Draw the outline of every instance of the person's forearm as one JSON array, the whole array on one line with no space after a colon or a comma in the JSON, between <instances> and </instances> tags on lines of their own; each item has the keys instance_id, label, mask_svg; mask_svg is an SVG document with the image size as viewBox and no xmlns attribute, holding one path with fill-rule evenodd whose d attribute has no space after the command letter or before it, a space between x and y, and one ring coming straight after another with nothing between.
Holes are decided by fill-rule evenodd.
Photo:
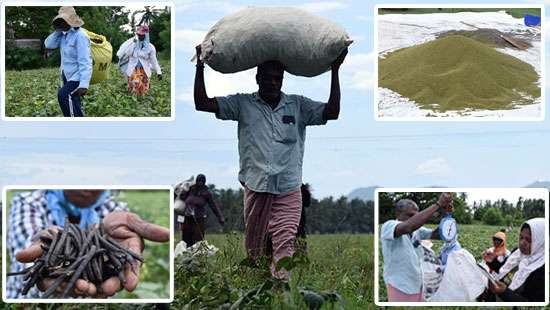
<instances>
[{"instance_id":1,"label":"person's forearm","mask_svg":"<svg viewBox=\"0 0 550 310\"><path fill-rule=\"evenodd\" d=\"M155 70L158 75L161 75L162 73L160 65L156 56L156 52L154 51L152 51L150 59L151 57L152 61L152 66Z\"/></svg>"},{"instance_id":2,"label":"person's forearm","mask_svg":"<svg viewBox=\"0 0 550 310\"><path fill-rule=\"evenodd\" d=\"M328 102L323 112L323 118L326 120L333 120L338 119L340 110L340 101L341 95L340 91L339 74L339 69L333 68L331 71L331 88Z\"/></svg>"},{"instance_id":3,"label":"person's forearm","mask_svg":"<svg viewBox=\"0 0 550 310\"><path fill-rule=\"evenodd\" d=\"M205 85L204 76L204 69L205 65L201 57L201 47L197 45L196 49L197 53L196 57L197 61L194 85L194 97L195 107L197 111L201 111L215 113L219 113L219 107L218 102L216 98L209 98L207 94Z\"/></svg>"},{"instance_id":4,"label":"person's forearm","mask_svg":"<svg viewBox=\"0 0 550 310\"><path fill-rule=\"evenodd\" d=\"M55 31L52 33L45 39L44 44L45 48L48 49L55 49L59 47L61 36L61 32L59 31Z\"/></svg>"},{"instance_id":5,"label":"person's forearm","mask_svg":"<svg viewBox=\"0 0 550 310\"><path fill-rule=\"evenodd\" d=\"M206 90L204 79L204 65L197 64L194 85L194 98L195 106L196 110L201 111L208 111L207 107L208 97Z\"/></svg>"},{"instance_id":6,"label":"person's forearm","mask_svg":"<svg viewBox=\"0 0 550 310\"><path fill-rule=\"evenodd\" d=\"M405 222L403 222L406 233L410 233L416 230L421 227L428 222L435 212L439 209L439 205L435 204L423 210L410 218Z\"/></svg>"},{"instance_id":7,"label":"person's forearm","mask_svg":"<svg viewBox=\"0 0 550 310\"><path fill-rule=\"evenodd\" d=\"M223 215L219 207L214 200L210 200L209 205L215 215L218 219L218 220L222 220L223 219Z\"/></svg>"},{"instance_id":8,"label":"person's forearm","mask_svg":"<svg viewBox=\"0 0 550 310\"><path fill-rule=\"evenodd\" d=\"M88 89L90 84L92 74L93 70L93 66L91 61L91 57L88 58L84 57L85 58L80 58L78 59L79 67L79 73L80 77L79 84L78 88L81 88Z\"/></svg>"}]
</instances>

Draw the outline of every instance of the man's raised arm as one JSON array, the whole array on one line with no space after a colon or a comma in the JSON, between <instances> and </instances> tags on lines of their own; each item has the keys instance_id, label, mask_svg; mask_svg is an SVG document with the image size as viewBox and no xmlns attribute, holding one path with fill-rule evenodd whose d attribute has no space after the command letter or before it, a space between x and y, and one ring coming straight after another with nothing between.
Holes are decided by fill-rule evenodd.
<instances>
[{"instance_id":1,"label":"man's raised arm","mask_svg":"<svg viewBox=\"0 0 550 310\"><path fill-rule=\"evenodd\" d=\"M204 79L204 62L200 59L201 51L201 47L199 44L196 48L197 58L196 71L194 85L194 97L195 107L197 111L201 111L215 113L219 112L218 104L216 98L209 98L207 94Z\"/></svg>"},{"instance_id":2,"label":"man's raised arm","mask_svg":"<svg viewBox=\"0 0 550 310\"><path fill-rule=\"evenodd\" d=\"M338 57L333 63L331 67L331 86L329 98L328 102L323 112L323 120L334 120L338 119L340 110L340 101L341 95L340 91L339 74L339 69L345 58L348 52L347 47Z\"/></svg>"},{"instance_id":3,"label":"man's raised arm","mask_svg":"<svg viewBox=\"0 0 550 310\"><path fill-rule=\"evenodd\" d=\"M452 196L448 193L443 193L437 202L429 207L419 212L405 221L398 224L395 229L394 234L395 238L399 237L405 234L409 234L420 228L430 220L434 213L438 211L442 207L448 205L452 200ZM433 239L439 239L439 235L438 232L434 232L431 237Z\"/></svg>"}]
</instances>

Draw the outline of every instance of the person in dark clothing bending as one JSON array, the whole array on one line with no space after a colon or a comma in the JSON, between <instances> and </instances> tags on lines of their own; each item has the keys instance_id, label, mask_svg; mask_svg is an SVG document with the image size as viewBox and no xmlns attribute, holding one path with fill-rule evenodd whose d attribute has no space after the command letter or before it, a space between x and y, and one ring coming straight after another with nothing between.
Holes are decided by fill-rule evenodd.
<instances>
[{"instance_id":1,"label":"person in dark clothing bending","mask_svg":"<svg viewBox=\"0 0 550 310\"><path fill-rule=\"evenodd\" d=\"M189 247L204 239L205 233L206 208L204 207L208 204L218 219L220 224L224 226L225 220L220 209L213 199L212 193L206 185L206 177L202 174L198 174L195 180L195 184L191 186L187 192L182 194L181 199L185 202L184 221L181 226L182 232L182 239L186 244Z\"/></svg>"}]
</instances>

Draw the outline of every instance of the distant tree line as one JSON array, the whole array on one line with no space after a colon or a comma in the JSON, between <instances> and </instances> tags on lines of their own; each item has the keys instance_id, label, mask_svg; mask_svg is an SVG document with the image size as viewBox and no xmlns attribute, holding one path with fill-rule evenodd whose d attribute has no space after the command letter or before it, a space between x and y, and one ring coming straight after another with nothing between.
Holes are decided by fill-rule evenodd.
<instances>
[{"instance_id":1,"label":"distant tree line","mask_svg":"<svg viewBox=\"0 0 550 310\"><path fill-rule=\"evenodd\" d=\"M329 197L318 200L315 196L314 191L310 207L306 208L306 228L308 233L324 234L343 233L372 233L374 230L374 202L355 199L349 202L345 196L339 198ZM217 189L214 185L210 185L215 200L219 205L226 219L226 223L223 228L223 232L236 231L244 231L243 202L243 197L244 193L242 189ZM209 208L208 209L208 218L206 226L207 232L211 233L220 232L222 228Z\"/></svg>"},{"instance_id":2,"label":"distant tree line","mask_svg":"<svg viewBox=\"0 0 550 310\"><path fill-rule=\"evenodd\" d=\"M523 199L521 196L515 204L504 199L493 201L475 202L471 207L466 203L467 193L455 193L453 197L454 212L453 217L461 224L470 224L475 221L490 225L519 225L528 219L536 217L544 217L544 199ZM401 199L411 199L418 205L420 210L422 210L437 202L440 193L418 192L402 192L398 193L379 193L379 224L395 217L394 204ZM435 224L439 222L441 216L436 216L431 219L429 223Z\"/></svg>"},{"instance_id":3,"label":"distant tree line","mask_svg":"<svg viewBox=\"0 0 550 310\"><path fill-rule=\"evenodd\" d=\"M525 220L536 217L545 217L545 203L543 199L524 199L521 196L516 203L509 202L506 200L502 199L495 201L476 202L473 207L474 211L474 219L490 225L515 225L513 226L521 225Z\"/></svg>"}]
</instances>

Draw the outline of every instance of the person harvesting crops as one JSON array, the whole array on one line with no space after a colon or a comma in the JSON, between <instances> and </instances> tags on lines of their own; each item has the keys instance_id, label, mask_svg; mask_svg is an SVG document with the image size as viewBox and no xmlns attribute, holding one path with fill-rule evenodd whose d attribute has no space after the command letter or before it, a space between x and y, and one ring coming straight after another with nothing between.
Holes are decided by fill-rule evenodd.
<instances>
[{"instance_id":1,"label":"person harvesting crops","mask_svg":"<svg viewBox=\"0 0 550 310\"><path fill-rule=\"evenodd\" d=\"M146 24L138 27L136 33L136 37L129 39L122 44L117 52L119 60L119 66L127 78L128 82L128 91L138 96L142 96L146 94L150 87L150 81L153 69L157 74L158 81L162 79L162 71L157 59L155 46L149 41L149 28Z\"/></svg>"},{"instance_id":2,"label":"person harvesting crops","mask_svg":"<svg viewBox=\"0 0 550 310\"><path fill-rule=\"evenodd\" d=\"M419 302L424 301L422 290L422 274L420 257L422 256L422 250L420 246L420 241L428 239L440 239L438 229L433 230L423 227L437 211L442 211L447 208L452 202L452 196L448 193L442 193L437 202L424 210L420 211L417 205L414 201L407 199L400 199L395 205L395 213L396 219L389 220L382 225L381 232L381 238L382 252L384 260L384 279L387 289L389 302Z\"/></svg>"},{"instance_id":3,"label":"person harvesting crops","mask_svg":"<svg viewBox=\"0 0 550 310\"><path fill-rule=\"evenodd\" d=\"M254 259L272 252L271 274L275 277L284 280L288 279L289 273L283 269L277 272L275 268L277 261L286 256L292 256L294 249L293 245L300 220L302 198L300 189L306 126L314 125L324 125L329 120L336 120L339 116L340 100L339 69L347 54L347 47L331 65L331 84L330 95L327 103L317 102L303 96L286 94L281 91L285 68L280 62L270 61L260 64L257 68L256 82L259 90L251 94L242 94L212 98L207 95L204 79L204 64L201 58L201 46L196 46L197 60L194 89L195 110L214 113L218 119L237 121L240 164L239 181L244 187L245 246L248 255ZM271 249L266 251L269 238L271 242Z\"/></svg>"},{"instance_id":4,"label":"person harvesting crops","mask_svg":"<svg viewBox=\"0 0 550 310\"><path fill-rule=\"evenodd\" d=\"M489 281L489 290L498 296L502 301L509 302L543 302L545 298L545 250L547 250L547 246L545 246L545 226L547 222L544 218L535 218L527 221L521 226L518 245L518 249L512 252L505 262L500 262L494 259L489 266L498 273L497 279L502 279L513 270L517 269L513 274L511 282L507 284L501 281L493 282Z\"/></svg>"},{"instance_id":5,"label":"person harvesting crops","mask_svg":"<svg viewBox=\"0 0 550 310\"><path fill-rule=\"evenodd\" d=\"M92 61L90 47L90 40L80 27L85 23L82 20L77 14L74 8L69 6L64 6L59 9L58 14L53 20L53 26L56 30L48 36L44 42L45 48L50 50L60 48L61 60L61 77L64 85L58 90L58 101L64 117L80 117L84 116L81 108L81 97L86 94L89 86L92 74Z\"/></svg>"},{"instance_id":6,"label":"person harvesting crops","mask_svg":"<svg viewBox=\"0 0 550 310\"><path fill-rule=\"evenodd\" d=\"M81 229L93 227L101 222L106 235L123 247L139 255L143 250L144 245L143 239L161 242L169 241L170 234L168 229L143 221L139 216L130 212L126 203L114 201L110 191L96 190L36 190L38 191L20 193L14 196L8 219L8 227L7 246L10 257L10 266L11 272L21 272L27 263L35 262L44 252L43 238L54 233L67 226L68 222L78 225ZM117 277L110 277L97 286L81 278L76 281L72 296L85 296L99 298L110 297L123 288L131 292L137 285L139 280L139 264L136 260L131 268L124 268L124 283ZM40 291L45 291L53 285L53 279L46 278L29 290L27 294L23 294L24 282L23 277L9 277L7 281L7 290L6 294L8 298L37 298L41 295Z\"/></svg>"},{"instance_id":7,"label":"person harvesting crops","mask_svg":"<svg viewBox=\"0 0 550 310\"><path fill-rule=\"evenodd\" d=\"M207 216L205 206L208 204L218 219L220 224L224 225L225 221L224 217L220 209L213 199L212 193L206 184L206 178L204 174L200 174L196 176L195 184L191 186L187 192L183 193L184 197L180 197L185 201L184 220L181 225L182 233L182 239L186 244L189 247L204 239L205 233L205 221Z\"/></svg>"}]
</instances>

